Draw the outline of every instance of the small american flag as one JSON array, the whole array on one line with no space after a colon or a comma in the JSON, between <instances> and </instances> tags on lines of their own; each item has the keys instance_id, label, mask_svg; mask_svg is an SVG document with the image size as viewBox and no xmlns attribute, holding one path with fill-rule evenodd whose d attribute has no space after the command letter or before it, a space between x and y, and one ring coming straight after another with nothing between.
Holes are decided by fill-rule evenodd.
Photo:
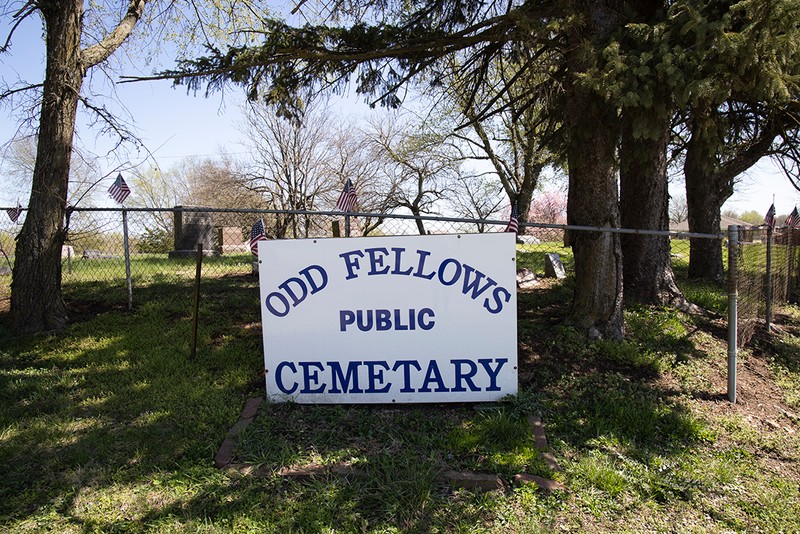
<instances>
[{"instance_id":1,"label":"small american flag","mask_svg":"<svg viewBox=\"0 0 800 534\"><path fill-rule=\"evenodd\" d=\"M513 205L510 217L509 223L504 231L518 233L519 227L519 220L518 222L519 215L518 204L516 201Z\"/></svg>"},{"instance_id":2,"label":"small american flag","mask_svg":"<svg viewBox=\"0 0 800 534\"><path fill-rule=\"evenodd\" d=\"M785 225L790 228L795 228L800 226L800 215L796 206L791 213L787 218L785 222Z\"/></svg>"},{"instance_id":3,"label":"small american flag","mask_svg":"<svg viewBox=\"0 0 800 534\"><path fill-rule=\"evenodd\" d=\"M773 203L768 210L764 218L764 222L768 227L773 228L775 227L775 215L776 211Z\"/></svg>"},{"instance_id":4,"label":"small american flag","mask_svg":"<svg viewBox=\"0 0 800 534\"><path fill-rule=\"evenodd\" d=\"M264 226L263 219L261 219L252 226L250 242L249 243L252 254L257 257L258 255L258 242L266 239Z\"/></svg>"},{"instance_id":5,"label":"small american flag","mask_svg":"<svg viewBox=\"0 0 800 534\"><path fill-rule=\"evenodd\" d=\"M117 178L108 190L109 195L117 202L121 204L123 203L125 199L129 196L131 192L128 186L124 180L121 174L118 174Z\"/></svg>"},{"instance_id":6,"label":"small american flag","mask_svg":"<svg viewBox=\"0 0 800 534\"><path fill-rule=\"evenodd\" d=\"M16 207L6 209L8 215L12 222L16 223L18 220L23 210L18 199Z\"/></svg>"},{"instance_id":7,"label":"small american flag","mask_svg":"<svg viewBox=\"0 0 800 534\"><path fill-rule=\"evenodd\" d=\"M335 208L344 212L351 212L357 203L357 194L350 179L348 179L338 200Z\"/></svg>"}]
</instances>

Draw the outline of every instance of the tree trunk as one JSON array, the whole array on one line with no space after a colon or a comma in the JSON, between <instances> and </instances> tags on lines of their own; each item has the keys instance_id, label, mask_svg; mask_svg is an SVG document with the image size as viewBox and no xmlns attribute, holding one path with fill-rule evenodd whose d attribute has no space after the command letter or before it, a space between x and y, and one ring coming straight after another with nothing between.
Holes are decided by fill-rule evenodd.
<instances>
[{"instance_id":1,"label":"tree trunk","mask_svg":"<svg viewBox=\"0 0 800 534\"><path fill-rule=\"evenodd\" d=\"M520 234L525 234L525 229L524 224L529 222L529 214L533 197L533 193L538 185L539 180L543 166L532 162L532 156L530 156L524 166L525 176L521 183L520 189L516 197L519 213Z\"/></svg>"},{"instance_id":2,"label":"tree trunk","mask_svg":"<svg viewBox=\"0 0 800 534\"><path fill-rule=\"evenodd\" d=\"M666 155L670 132L669 116L657 123L654 138L635 138L633 134L636 120L641 120L642 109L624 115L620 151L620 202L621 222L622 228L649 230L669 230L667 159ZM626 302L657 305L673 305L685 310L689 307L688 303L677 286L671 264L671 252L669 236L622 234L621 241L623 256L624 290Z\"/></svg>"},{"instance_id":3,"label":"tree trunk","mask_svg":"<svg viewBox=\"0 0 800 534\"><path fill-rule=\"evenodd\" d=\"M583 86L577 76L591 67L590 49L599 50L609 35L616 29L618 13L606 3L578 2L573 5L583 21L574 23L575 31L569 37L566 61L570 76L566 83L565 106L565 120L568 138L567 149L569 180L567 219L569 225L615 228L620 227L615 158L618 119L616 109L589 88ZM619 234L599 231L569 231L569 240L573 250L575 265L575 292L572 308L567 322L586 332L590 338L622 339L624 334L622 303L623 294L622 259Z\"/></svg>"},{"instance_id":4,"label":"tree trunk","mask_svg":"<svg viewBox=\"0 0 800 534\"><path fill-rule=\"evenodd\" d=\"M27 216L18 238L13 271L11 307L12 327L16 333L63 330L66 326L67 316L61 292L61 249L65 238L64 221L73 137L78 100L83 77L80 59L80 41L83 0L42 2L41 11L45 21L47 58L36 160Z\"/></svg>"},{"instance_id":5,"label":"tree trunk","mask_svg":"<svg viewBox=\"0 0 800 534\"><path fill-rule=\"evenodd\" d=\"M716 172L717 137L714 132L714 120L709 112L693 110L690 123L691 137L687 144L684 166L689 230L694 233L715 234L720 233L721 206L733 194L733 181L727 179L725 175ZM722 257L722 248L718 239L690 238L690 258L688 274L689 278L709 281L721 284L724 280L724 271Z\"/></svg>"},{"instance_id":6,"label":"tree trunk","mask_svg":"<svg viewBox=\"0 0 800 534\"><path fill-rule=\"evenodd\" d=\"M762 121L753 136L746 137L746 142L739 141L733 147L725 146L725 124L716 108L709 104L692 108L689 124L691 136L687 144L684 166L689 228L693 233L720 234L720 210L725 201L733 195L736 178L751 167L769 152L774 140L786 126L781 115L762 117L755 115L750 119L757 122ZM691 238L690 245L689 277L719 283L724 281L724 271L722 259L722 248L718 239Z\"/></svg>"}]
</instances>

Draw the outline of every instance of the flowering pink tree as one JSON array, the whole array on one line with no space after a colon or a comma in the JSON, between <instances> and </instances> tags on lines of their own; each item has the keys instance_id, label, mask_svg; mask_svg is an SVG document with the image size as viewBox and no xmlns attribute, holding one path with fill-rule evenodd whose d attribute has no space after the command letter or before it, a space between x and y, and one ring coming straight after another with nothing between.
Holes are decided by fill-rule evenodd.
<instances>
[{"instance_id":1,"label":"flowering pink tree","mask_svg":"<svg viewBox=\"0 0 800 534\"><path fill-rule=\"evenodd\" d=\"M534 193L528 217L529 221L534 223L557 224L566 224L567 196L563 191L557 190L546 190ZM559 230L543 228L530 228L527 233L532 235L541 240L546 241L557 241L562 239L563 233Z\"/></svg>"}]
</instances>

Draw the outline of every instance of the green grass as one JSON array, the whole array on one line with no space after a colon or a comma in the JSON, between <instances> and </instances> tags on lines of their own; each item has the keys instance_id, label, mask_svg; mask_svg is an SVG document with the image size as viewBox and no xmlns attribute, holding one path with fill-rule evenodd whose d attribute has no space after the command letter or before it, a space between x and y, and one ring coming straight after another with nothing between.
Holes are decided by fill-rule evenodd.
<instances>
[{"instance_id":1,"label":"green grass","mask_svg":"<svg viewBox=\"0 0 800 534\"><path fill-rule=\"evenodd\" d=\"M117 280L68 282L64 290L73 321L63 335L13 338L7 329L7 316L0 315L0 528L9 532L478 532L605 531L798 531L800 434L782 430L800 425L777 413L780 429L768 426L760 410L777 403L797 413L800 406L800 341L790 333L800 331L800 311L789 306L780 314L786 332L742 355L749 368L764 361L760 374L776 376L772 396L731 406L724 399L725 346L723 336L706 319L671 310L637 307L625 311L627 336L623 343L589 342L560 322L570 306L571 280L519 296L520 395L493 406L451 405L407 406L311 406L263 403L253 423L239 435L236 461L258 466L257 475L213 468L214 455L248 398L263 394L263 367L257 282L250 276L213 277L203 280L199 352L193 361L189 356L193 288L190 275L181 281L141 283L135 290L136 309L127 312L125 290ZM521 471L562 481L569 491L546 494L527 487L484 493L449 487L442 475L447 470L468 470L497 474L507 481ZM563 470L551 471L536 448L526 416L541 413L551 449ZM312 465L348 468L347 474L324 476L305 482L279 477L281 468Z\"/></svg>"}]
</instances>

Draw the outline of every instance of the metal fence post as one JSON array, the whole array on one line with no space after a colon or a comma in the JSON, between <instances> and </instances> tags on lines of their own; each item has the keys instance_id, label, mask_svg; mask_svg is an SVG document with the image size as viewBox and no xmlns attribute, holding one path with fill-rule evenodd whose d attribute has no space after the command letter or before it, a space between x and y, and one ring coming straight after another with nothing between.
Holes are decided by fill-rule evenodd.
<instances>
[{"instance_id":1,"label":"metal fence post","mask_svg":"<svg viewBox=\"0 0 800 534\"><path fill-rule=\"evenodd\" d=\"M126 275L126 279L128 302L128 309L132 311L132 292L131 271L130 252L128 232L128 214L126 209L122 209L123 227L123 240Z\"/></svg>"},{"instance_id":2,"label":"metal fence post","mask_svg":"<svg viewBox=\"0 0 800 534\"><path fill-rule=\"evenodd\" d=\"M765 308L765 318L766 330L769 334L771 330L772 306L772 253L773 231L772 227L768 225L767 232L766 265L765 290L765 295L766 301Z\"/></svg>"},{"instance_id":3,"label":"metal fence post","mask_svg":"<svg viewBox=\"0 0 800 534\"><path fill-rule=\"evenodd\" d=\"M738 226L732 225L728 227L728 360L728 373L727 388L728 398L731 403L736 403L736 370L738 343L737 335L738 297Z\"/></svg>"}]
</instances>

